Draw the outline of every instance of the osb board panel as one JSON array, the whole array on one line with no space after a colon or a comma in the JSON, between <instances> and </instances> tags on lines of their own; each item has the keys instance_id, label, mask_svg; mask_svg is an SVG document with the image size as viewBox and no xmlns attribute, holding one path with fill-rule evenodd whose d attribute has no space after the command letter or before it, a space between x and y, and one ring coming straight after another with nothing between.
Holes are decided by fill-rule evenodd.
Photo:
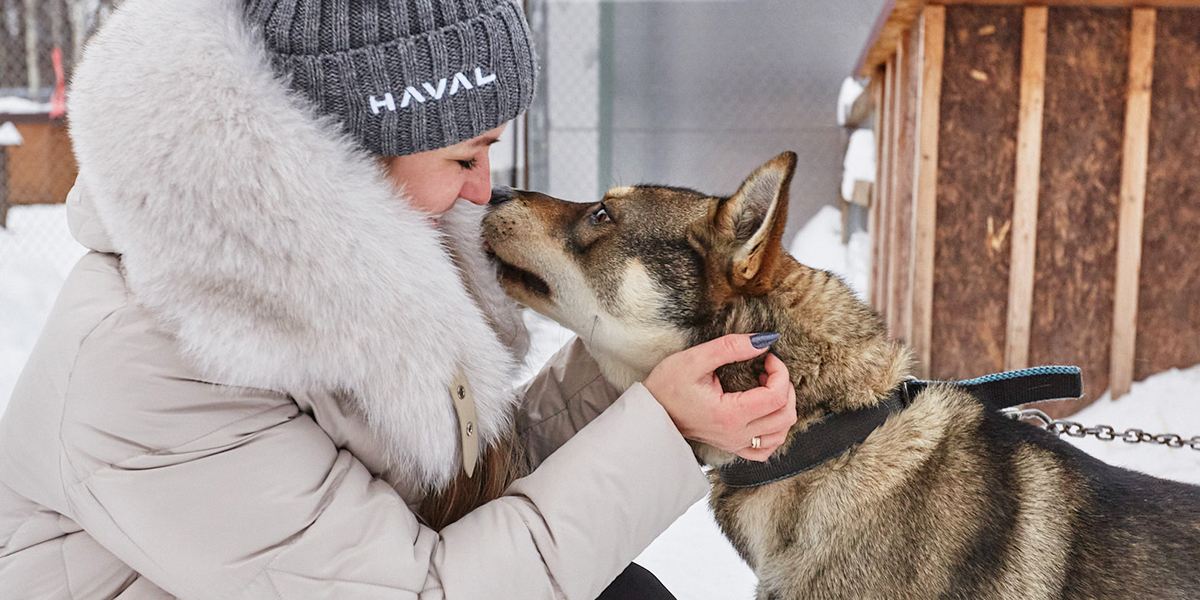
<instances>
[{"instance_id":1,"label":"osb board panel","mask_svg":"<svg viewBox=\"0 0 1200 600\"><path fill-rule=\"evenodd\" d=\"M908 343L911 335L912 319L911 287L913 243L913 201L916 166L917 122L921 84L921 43L919 31L914 31L905 36L904 66L902 70L904 77L899 86L900 99L899 130L895 177L895 196L896 218L893 225L893 248L895 269L893 273L890 325L892 337Z\"/></svg>"},{"instance_id":2,"label":"osb board panel","mask_svg":"<svg viewBox=\"0 0 1200 600\"><path fill-rule=\"evenodd\" d=\"M931 350L931 376L937 379L967 378L1003 369L1010 253L1009 229L1011 225L1018 116L1023 10L1019 7L948 6L939 146L937 220Z\"/></svg>"},{"instance_id":3,"label":"osb board panel","mask_svg":"<svg viewBox=\"0 0 1200 600\"><path fill-rule=\"evenodd\" d=\"M856 64L855 72L864 77L869 76L873 70L895 52L902 31L911 27L923 4L947 5L958 4L1052 6L1147 7L1200 7L1200 0L927 0L887 0L880 13Z\"/></svg>"},{"instance_id":4,"label":"osb board panel","mask_svg":"<svg viewBox=\"0 0 1200 600\"><path fill-rule=\"evenodd\" d=\"M73 185L78 171L67 129L64 125L47 122L28 122L15 124L25 142L21 146L6 147L8 158L8 168L6 173L0 174L8 188L8 198L11 205L62 203Z\"/></svg>"},{"instance_id":5,"label":"osb board panel","mask_svg":"<svg viewBox=\"0 0 1200 600\"><path fill-rule=\"evenodd\" d=\"M1149 152L1137 323L1134 378L1139 380L1172 367L1185 367L1200 363L1200 167L1200 72L1200 9L1177 9L1158 11L1154 72L1152 85Z\"/></svg>"},{"instance_id":6,"label":"osb board panel","mask_svg":"<svg viewBox=\"0 0 1200 600\"><path fill-rule=\"evenodd\" d=\"M1130 11L1125 9L1051 7L1048 22L1042 156L1029 361L1030 365L1061 364L1082 367L1085 397L1078 401L1053 404L1048 411L1058 416L1069 415L1102 395L1108 388L1112 331L1118 209L1127 83Z\"/></svg>"}]
</instances>

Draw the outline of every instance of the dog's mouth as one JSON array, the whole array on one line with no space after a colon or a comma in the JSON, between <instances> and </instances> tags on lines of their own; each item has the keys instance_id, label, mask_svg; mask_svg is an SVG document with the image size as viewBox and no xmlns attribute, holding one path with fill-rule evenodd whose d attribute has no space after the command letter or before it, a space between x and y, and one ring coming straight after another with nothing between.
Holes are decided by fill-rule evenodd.
<instances>
[{"instance_id":1,"label":"dog's mouth","mask_svg":"<svg viewBox=\"0 0 1200 600\"><path fill-rule=\"evenodd\" d=\"M498 256L487 242L484 242L484 250L489 259L495 262L499 268L499 277L502 283L519 286L539 297L546 298L551 297L551 290L548 284L542 278L527 270L523 269L505 261Z\"/></svg>"}]
</instances>

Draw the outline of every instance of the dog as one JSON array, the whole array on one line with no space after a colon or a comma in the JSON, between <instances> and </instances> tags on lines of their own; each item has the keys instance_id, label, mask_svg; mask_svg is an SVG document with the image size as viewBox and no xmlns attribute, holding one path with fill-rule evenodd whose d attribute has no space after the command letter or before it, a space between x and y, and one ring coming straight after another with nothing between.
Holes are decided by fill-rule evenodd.
<instances>
[{"instance_id":1,"label":"dog","mask_svg":"<svg viewBox=\"0 0 1200 600\"><path fill-rule=\"evenodd\" d=\"M698 461L710 466L711 506L720 528L757 576L759 600L858 598L979 598L994 599L1155 597L1200 599L1200 488L1109 466L1036 427L1001 415L958 384L936 384L925 387L860 442L805 471L751 488L726 484L721 473L746 461L719 449L693 442ZM780 244L797 156L785 152L755 170L731 197L717 197L675 186L614 187L598 203L572 203L534 192L497 189L483 225L485 243L508 295L578 333L610 382L622 389L645 378L662 358L701 342L729 333L779 332L772 350L787 365L797 396L798 421L772 460L788 458L789 443L834 417L874 410L903 386L911 371L910 352L889 337L881 319L835 275L798 264ZM757 387L763 358L721 367L717 374L727 392Z\"/></svg>"}]
</instances>

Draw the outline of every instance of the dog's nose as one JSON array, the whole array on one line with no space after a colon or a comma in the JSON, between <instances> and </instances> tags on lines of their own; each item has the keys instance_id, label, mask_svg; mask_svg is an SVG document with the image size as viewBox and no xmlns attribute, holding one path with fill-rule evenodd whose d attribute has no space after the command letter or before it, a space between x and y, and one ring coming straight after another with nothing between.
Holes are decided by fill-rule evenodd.
<instances>
[{"instance_id":1,"label":"dog's nose","mask_svg":"<svg viewBox=\"0 0 1200 600\"><path fill-rule=\"evenodd\" d=\"M506 186L495 186L492 190L491 196L489 202L489 206L497 206L509 201L515 196L514 191L510 188Z\"/></svg>"}]
</instances>

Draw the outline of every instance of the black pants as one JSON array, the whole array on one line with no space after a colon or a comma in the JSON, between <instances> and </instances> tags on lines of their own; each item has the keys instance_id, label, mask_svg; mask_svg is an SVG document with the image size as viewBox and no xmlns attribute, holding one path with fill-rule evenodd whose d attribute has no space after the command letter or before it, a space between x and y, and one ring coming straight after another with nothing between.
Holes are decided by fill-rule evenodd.
<instances>
[{"instance_id":1,"label":"black pants","mask_svg":"<svg viewBox=\"0 0 1200 600\"><path fill-rule=\"evenodd\" d=\"M641 566L631 563L596 600L675 600L675 598L660 581L657 577Z\"/></svg>"}]
</instances>

